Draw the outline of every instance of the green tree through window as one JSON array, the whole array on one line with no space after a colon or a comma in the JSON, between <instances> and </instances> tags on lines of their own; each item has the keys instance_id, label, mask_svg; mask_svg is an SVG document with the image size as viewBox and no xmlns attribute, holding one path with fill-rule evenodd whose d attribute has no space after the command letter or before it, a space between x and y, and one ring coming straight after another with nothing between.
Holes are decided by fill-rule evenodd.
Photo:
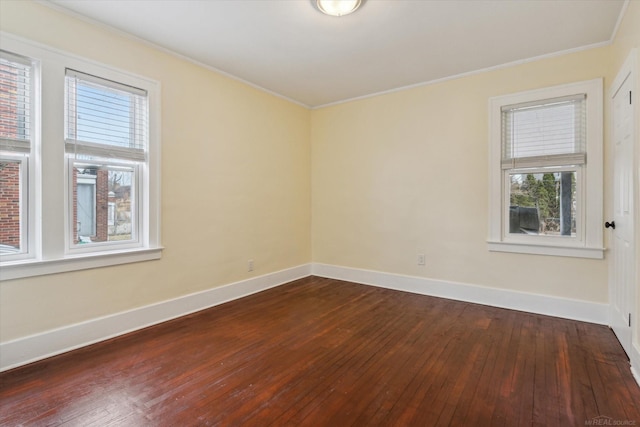
<instances>
[{"instance_id":1,"label":"green tree through window","mask_svg":"<svg viewBox=\"0 0 640 427\"><path fill-rule=\"evenodd\" d=\"M536 208L539 219L538 234L550 234L571 235L575 234L575 208L576 176L575 172L556 172L552 173L511 174L510 203L511 207Z\"/></svg>"}]
</instances>

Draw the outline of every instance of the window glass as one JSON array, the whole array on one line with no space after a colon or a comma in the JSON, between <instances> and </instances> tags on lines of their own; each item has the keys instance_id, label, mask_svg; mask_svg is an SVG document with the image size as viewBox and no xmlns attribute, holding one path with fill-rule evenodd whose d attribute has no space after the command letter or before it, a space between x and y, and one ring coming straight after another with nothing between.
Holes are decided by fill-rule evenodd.
<instances>
[{"instance_id":1,"label":"window glass","mask_svg":"<svg viewBox=\"0 0 640 427\"><path fill-rule=\"evenodd\" d=\"M528 234L552 236L576 236L576 171L564 171L560 172L530 173L509 173L509 227L508 232L512 234Z\"/></svg>"},{"instance_id":2,"label":"window glass","mask_svg":"<svg viewBox=\"0 0 640 427\"><path fill-rule=\"evenodd\" d=\"M88 154L105 155L109 158L113 157L144 161L148 137L148 100L146 91L121 84L94 76L67 69L66 75L66 118L65 125L66 131L67 151L76 154Z\"/></svg>"},{"instance_id":3,"label":"window glass","mask_svg":"<svg viewBox=\"0 0 640 427\"><path fill-rule=\"evenodd\" d=\"M0 62L0 138L12 140L22 140L27 141L30 139L31 117L30 111L31 93L31 65L27 59L2 51L1 50Z\"/></svg>"},{"instance_id":4,"label":"window glass","mask_svg":"<svg viewBox=\"0 0 640 427\"><path fill-rule=\"evenodd\" d=\"M22 240L22 227L23 229L21 210L24 209L22 198L21 186L22 172L23 162L6 158L0 157L0 255L7 255L16 254L24 251L24 243Z\"/></svg>"},{"instance_id":5,"label":"window glass","mask_svg":"<svg viewBox=\"0 0 640 427\"><path fill-rule=\"evenodd\" d=\"M135 145L132 139L133 131L132 127L135 122L132 114L131 95L84 81L77 81L76 86L76 139L104 144L128 147Z\"/></svg>"},{"instance_id":6,"label":"window glass","mask_svg":"<svg viewBox=\"0 0 640 427\"><path fill-rule=\"evenodd\" d=\"M101 242L123 242L136 240L135 203L135 166L115 166L98 163L83 163L75 162L73 169L73 222L75 226L73 238L74 244L79 245Z\"/></svg>"},{"instance_id":7,"label":"window glass","mask_svg":"<svg viewBox=\"0 0 640 427\"><path fill-rule=\"evenodd\" d=\"M527 103L521 106L502 107L503 132L503 158L509 159L557 155L575 153L581 153L585 151L585 111L586 99L583 95L571 97L569 100L561 99L542 101L535 103Z\"/></svg>"}]
</instances>

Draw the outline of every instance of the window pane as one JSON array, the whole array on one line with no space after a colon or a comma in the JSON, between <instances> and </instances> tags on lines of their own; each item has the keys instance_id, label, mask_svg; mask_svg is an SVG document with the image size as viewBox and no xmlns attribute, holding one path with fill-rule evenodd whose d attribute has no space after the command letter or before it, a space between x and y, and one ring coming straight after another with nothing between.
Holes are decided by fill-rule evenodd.
<instances>
[{"instance_id":1,"label":"window pane","mask_svg":"<svg viewBox=\"0 0 640 427\"><path fill-rule=\"evenodd\" d=\"M509 174L510 179L509 194L509 233L520 234L531 234L555 236L576 236L576 171L564 171L550 173L523 173Z\"/></svg>"},{"instance_id":2,"label":"window pane","mask_svg":"<svg viewBox=\"0 0 640 427\"><path fill-rule=\"evenodd\" d=\"M134 167L125 167L94 164L82 164L76 163L73 172L73 221L75 225L73 240L74 244L86 244L99 242L135 240L134 200L135 172Z\"/></svg>"},{"instance_id":3,"label":"window pane","mask_svg":"<svg viewBox=\"0 0 640 427\"><path fill-rule=\"evenodd\" d=\"M136 145L132 139L133 132L131 127L134 122L132 112L131 95L84 82L77 82L77 101L77 139L111 145L130 147Z\"/></svg>"},{"instance_id":4,"label":"window pane","mask_svg":"<svg viewBox=\"0 0 640 427\"><path fill-rule=\"evenodd\" d=\"M108 150L108 156L125 159L144 160L144 153L147 143L148 116L147 111L147 95L145 91L72 70L67 70L66 85L66 141L73 146L67 146L67 152L90 151L101 156L102 150Z\"/></svg>"},{"instance_id":5,"label":"window pane","mask_svg":"<svg viewBox=\"0 0 640 427\"><path fill-rule=\"evenodd\" d=\"M539 103L503 107L502 112L503 160L581 153L585 152L586 106L585 96L581 95L568 100L562 99L543 101Z\"/></svg>"},{"instance_id":6,"label":"window pane","mask_svg":"<svg viewBox=\"0 0 640 427\"><path fill-rule=\"evenodd\" d=\"M9 255L24 252L23 243L21 240L21 199L20 182L22 162L15 160L0 159L0 255Z\"/></svg>"},{"instance_id":7,"label":"window pane","mask_svg":"<svg viewBox=\"0 0 640 427\"><path fill-rule=\"evenodd\" d=\"M30 89L31 67L22 63L17 61L17 57L3 52L0 58L0 138L4 138L14 140L30 140Z\"/></svg>"}]
</instances>

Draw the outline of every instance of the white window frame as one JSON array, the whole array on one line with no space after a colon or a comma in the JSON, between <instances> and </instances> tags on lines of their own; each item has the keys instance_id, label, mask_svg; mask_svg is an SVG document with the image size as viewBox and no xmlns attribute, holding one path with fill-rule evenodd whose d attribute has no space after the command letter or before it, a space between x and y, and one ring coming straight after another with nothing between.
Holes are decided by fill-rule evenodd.
<instances>
[{"instance_id":1,"label":"white window frame","mask_svg":"<svg viewBox=\"0 0 640 427\"><path fill-rule=\"evenodd\" d=\"M603 80L600 78L591 80L489 98L489 226L488 247L490 251L602 259L604 255L602 223L603 219ZM575 95L586 94L586 150L587 160L584 165L574 167L570 165L557 168L503 169L501 165L502 153L502 107L510 105L541 101ZM549 172L578 170L576 180L578 199L576 214L576 237L561 236L515 235L509 232L508 215L509 201L508 180L511 173L530 173L543 171Z\"/></svg>"},{"instance_id":2,"label":"white window frame","mask_svg":"<svg viewBox=\"0 0 640 427\"><path fill-rule=\"evenodd\" d=\"M542 244L554 246L558 244L564 244L568 246L581 246L584 239L585 233L582 214L584 210L584 205L583 201L584 197L580 196L576 208L576 236L529 235L509 233L509 221L506 217L502 222L504 241L509 243L522 244L528 244L533 240ZM584 184L584 167L573 165L569 166L544 168L523 168L505 169L503 175L504 181L502 185L505 190L503 193L502 208L508 212L508 208L510 204L510 195L508 189L511 183L509 177L512 174L541 174L559 172L576 172L576 193L582 195Z\"/></svg>"},{"instance_id":3,"label":"white window frame","mask_svg":"<svg viewBox=\"0 0 640 427\"><path fill-rule=\"evenodd\" d=\"M157 259L161 258L160 225L160 132L161 125L160 82L84 58L4 32L0 32L0 48L9 52L30 58L40 65L38 73L34 73L35 97L33 104L35 109L32 122L34 142L29 159L29 254L21 259L0 260L0 281L6 280ZM65 152L64 121L65 71L67 67L147 91L149 107L149 144L145 163L138 166L137 189L139 210L138 239L133 245L96 245L93 249L70 247L70 223L73 218L69 200L69 170L71 162Z\"/></svg>"},{"instance_id":4,"label":"white window frame","mask_svg":"<svg viewBox=\"0 0 640 427\"><path fill-rule=\"evenodd\" d=\"M67 242L66 249L68 255L102 252L125 249L132 249L141 248L145 246L144 236L148 234L144 222L140 220L144 217L146 211L139 205L142 205L142 198L137 196L144 194L143 181L144 183L143 165L133 163L129 164L121 161L105 161L101 160L97 161L73 159L71 155L66 155L67 166L68 164L66 178L68 183L67 196L67 208L66 212L67 224L67 230L66 234ZM73 220L73 211L74 207L72 193L73 195L73 170L76 164L98 164L104 166L117 168L122 167L132 168L133 178L132 192L131 199L133 200L132 215L132 239L128 240L123 243L117 241L93 242L88 245L77 244L73 242L74 229L76 225ZM78 174L78 183L81 178ZM95 195L97 195L97 186Z\"/></svg>"},{"instance_id":5,"label":"white window frame","mask_svg":"<svg viewBox=\"0 0 640 427\"><path fill-rule=\"evenodd\" d=\"M39 161L38 156L40 141L40 130L37 124L40 119L40 62L28 55L17 54L30 62L31 71L30 92L30 142L28 152L20 153L9 151L3 151L0 147L0 157L13 161L21 162L20 173L20 214L20 233L21 249L19 253L14 254L0 255L0 268L4 263L19 262L35 258L38 254L37 243L40 238L40 227L36 219L40 214L40 208L35 195L40 191ZM4 41L0 38L3 42L0 46L0 49L16 54L17 53L5 48ZM0 281L4 275L0 270Z\"/></svg>"}]
</instances>

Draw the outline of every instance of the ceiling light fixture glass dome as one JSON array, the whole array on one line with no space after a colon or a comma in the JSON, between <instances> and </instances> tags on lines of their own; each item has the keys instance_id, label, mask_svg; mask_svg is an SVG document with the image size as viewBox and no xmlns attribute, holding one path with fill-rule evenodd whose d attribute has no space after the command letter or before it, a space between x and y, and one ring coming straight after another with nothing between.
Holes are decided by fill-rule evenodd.
<instances>
[{"instance_id":1,"label":"ceiling light fixture glass dome","mask_svg":"<svg viewBox=\"0 0 640 427\"><path fill-rule=\"evenodd\" d=\"M316 0L317 8L322 12L328 15L335 16L343 16L351 13L358 9L361 4L361 0Z\"/></svg>"}]
</instances>

